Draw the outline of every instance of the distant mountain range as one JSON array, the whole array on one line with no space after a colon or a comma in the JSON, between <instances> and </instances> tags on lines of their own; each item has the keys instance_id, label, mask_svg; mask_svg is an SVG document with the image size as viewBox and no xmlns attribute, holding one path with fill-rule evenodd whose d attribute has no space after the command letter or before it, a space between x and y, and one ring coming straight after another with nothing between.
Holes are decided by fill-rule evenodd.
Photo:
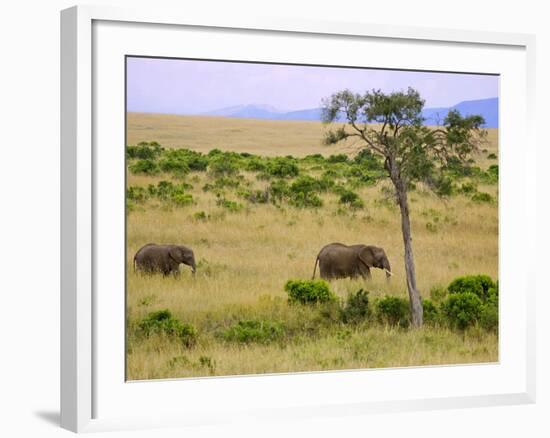
<instances>
[{"instance_id":1,"label":"distant mountain range","mask_svg":"<svg viewBox=\"0 0 550 438\"><path fill-rule=\"evenodd\" d=\"M240 105L219 109L202 114L204 115L243 118L278 120L293 120L316 121L320 120L321 116L321 108L315 108L286 112L265 104L249 104L247 105ZM424 108L423 115L426 120L426 125L433 125L442 123L448 112L452 109L456 109L464 116L477 114L483 116L485 120L485 127L490 128L498 128L498 98L491 98L487 99L475 100L461 102L453 106L444 108Z\"/></svg>"}]
</instances>

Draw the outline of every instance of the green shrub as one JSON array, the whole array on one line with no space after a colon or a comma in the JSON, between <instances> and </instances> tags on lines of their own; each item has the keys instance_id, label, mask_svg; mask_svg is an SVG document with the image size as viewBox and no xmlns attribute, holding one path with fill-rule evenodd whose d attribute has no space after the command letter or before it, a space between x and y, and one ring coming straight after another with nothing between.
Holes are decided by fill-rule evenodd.
<instances>
[{"instance_id":1,"label":"green shrub","mask_svg":"<svg viewBox=\"0 0 550 438\"><path fill-rule=\"evenodd\" d=\"M320 181L308 175L303 175L294 180L289 189L291 193L299 194L300 193L319 192L323 190L323 188Z\"/></svg>"},{"instance_id":2,"label":"green shrub","mask_svg":"<svg viewBox=\"0 0 550 438\"><path fill-rule=\"evenodd\" d=\"M476 192L471 198L471 200L477 203L493 203L494 201L493 197L489 194L484 192Z\"/></svg>"},{"instance_id":3,"label":"green shrub","mask_svg":"<svg viewBox=\"0 0 550 438\"><path fill-rule=\"evenodd\" d=\"M452 293L442 305L442 310L452 326L463 330L472 325L479 320L482 308L482 301L475 293L469 292L465 292L461 293Z\"/></svg>"},{"instance_id":4,"label":"green shrub","mask_svg":"<svg viewBox=\"0 0 550 438\"><path fill-rule=\"evenodd\" d=\"M491 153L487 155L487 158L490 159L497 159L497 158L496 154L492 153Z\"/></svg>"},{"instance_id":5,"label":"green shrub","mask_svg":"<svg viewBox=\"0 0 550 438\"><path fill-rule=\"evenodd\" d=\"M180 207L192 204L194 201L192 195L186 192L186 190L193 187L186 183L175 184L170 181L161 180L156 186L151 184L148 188L149 195L157 197L160 200L171 204L175 206Z\"/></svg>"},{"instance_id":6,"label":"green shrub","mask_svg":"<svg viewBox=\"0 0 550 438\"><path fill-rule=\"evenodd\" d=\"M138 186L131 186L127 188L126 192L126 196L127 200L130 200L136 202L143 202L148 199L149 195L147 191L144 187Z\"/></svg>"},{"instance_id":7,"label":"green shrub","mask_svg":"<svg viewBox=\"0 0 550 438\"><path fill-rule=\"evenodd\" d=\"M488 298L490 289L496 288L496 285L490 277L486 275L470 275L456 278L448 285L448 291L452 294L469 292L477 295L480 299L484 301Z\"/></svg>"},{"instance_id":8,"label":"green shrub","mask_svg":"<svg viewBox=\"0 0 550 438\"><path fill-rule=\"evenodd\" d=\"M171 172L177 174L184 174L190 171L206 171L208 164L208 158L198 152L186 149L175 149L165 152L162 158L159 162L159 166L163 172Z\"/></svg>"},{"instance_id":9,"label":"green shrub","mask_svg":"<svg viewBox=\"0 0 550 438\"><path fill-rule=\"evenodd\" d=\"M433 181L433 185L434 191L438 196L445 197L451 196L455 191L456 189L454 184L452 178L443 175Z\"/></svg>"},{"instance_id":10,"label":"green shrub","mask_svg":"<svg viewBox=\"0 0 550 438\"><path fill-rule=\"evenodd\" d=\"M332 163L346 163L348 162L348 158L347 155L343 154L338 154L334 155L330 155L326 160L327 162Z\"/></svg>"},{"instance_id":11,"label":"green shrub","mask_svg":"<svg viewBox=\"0 0 550 438\"><path fill-rule=\"evenodd\" d=\"M219 197L216 202L216 206L217 205L231 212L235 213L241 211L244 207L243 205L234 201L232 201L222 197Z\"/></svg>"},{"instance_id":12,"label":"green shrub","mask_svg":"<svg viewBox=\"0 0 550 438\"><path fill-rule=\"evenodd\" d=\"M267 167L264 161L258 157L251 157L246 163L244 167L246 171L259 172L265 172Z\"/></svg>"},{"instance_id":13,"label":"green shrub","mask_svg":"<svg viewBox=\"0 0 550 438\"><path fill-rule=\"evenodd\" d=\"M288 301L291 303L309 304L316 303L322 303L332 301L336 299L336 295L330 290L328 283L323 280L288 280L284 288L288 295Z\"/></svg>"},{"instance_id":14,"label":"green shrub","mask_svg":"<svg viewBox=\"0 0 550 438\"><path fill-rule=\"evenodd\" d=\"M297 163L295 159L291 157L276 157L268 160L265 170L266 174L273 177L286 178L290 178L298 176L299 172L299 168Z\"/></svg>"},{"instance_id":15,"label":"green shrub","mask_svg":"<svg viewBox=\"0 0 550 438\"><path fill-rule=\"evenodd\" d=\"M168 336L178 338L187 348L195 345L197 338L197 332L194 326L182 323L181 321L173 316L169 310L165 309L150 313L138 323L139 329L144 336L148 337L155 334L162 334Z\"/></svg>"},{"instance_id":16,"label":"green shrub","mask_svg":"<svg viewBox=\"0 0 550 438\"><path fill-rule=\"evenodd\" d=\"M364 207L364 203L363 202L360 198L358 194L352 191L346 190L341 195L339 201L340 204L346 204L355 209L359 209Z\"/></svg>"},{"instance_id":17,"label":"green shrub","mask_svg":"<svg viewBox=\"0 0 550 438\"><path fill-rule=\"evenodd\" d=\"M430 300L424 299L422 300L423 310L423 320L425 323L432 324L436 323L440 321L440 315L439 310L435 304Z\"/></svg>"},{"instance_id":18,"label":"green shrub","mask_svg":"<svg viewBox=\"0 0 550 438\"><path fill-rule=\"evenodd\" d=\"M322 207L323 203L320 197L316 194L312 192L301 192L297 193L293 193L289 200L289 204L296 207L303 208L311 207L312 208L317 208Z\"/></svg>"},{"instance_id":19,"label":"green shrub","mask_svg":"<svg viewBox=\"0 0 550 438\"><path fill-rule=\"evenodd\" d=\"M267 344L281 339L285 334L285 328L283 324L277 321L257 320L241 320L223 332L223 337L226 341L242 343L256 343Z\"/></svg>"},{"instance_id":20,"label":"green shrub","mask_svg":"<svg viewBox=\"0 0 550 438\"><path fill-rule=\"evenodd\" d=\"M366 166L355 164L347 167L344 172L345 177L352 178L358 182L363 185L371 185L375 183L379 179L383 176L382 171L378 170L377 171L369 170Z\"/></svg>"},{"instance_id":21,"label":"green shrub","mask_svg":"<svg viewBox=\"0 0 550 438\"><path fill-rule=\"evenodd\" d=\"M376 301L376 313L379 320L384 323L390 325L394 325L407 326L409 322L409 318L410 312L409 307L409 303L407 299L391 296L386 296Z\"/></svg>"},{"instance_id":22,"label":"green shrub","mask_svg":"<svg viewBox=\"0 0 550 438\"><path fill-rule=\"evenodd\" d=\"M473 194L477 192L477 185L471 182L464 182L466 183L462 183L462 184L458 191L463 194Z\"/></svg>"},{"instance_id":23,"label":"green shrub","mask_svg":"<svg viewBox=\"0 0 550 438\"><path fill-rule=\"evenodd\" d=\"M154 160L158 158L162 153L163 149L158 143L153 141L149 143L147 142L141 142L136 146L132 146L128 145L126 148L126 154L127 158L132 159Z\"/></svg>"},{"instance_id":24,"label":"green shrub","mask_svg":"<svg viewBox=\"0 0 550 438\"><path fill-rule=\"evenodd\" d=\"M480 326L487 330L498 331L499 320L499 316L498 312L499 304L498 280L494 286L489 288L485 302L483 304L479 320Z\"/></svg>"},{"instance_id":25,"label":"green shrub","mask_svg":"<svg viewBox=\"0 0 550 438\"><path fill-rule=\"evenodd\" d=\"M206 221L209 219L209 215L204 211L198 211L193 214L193 219L197 221Z\"/></svg>"},{"instance_id":26,"label":"green shrub","mask_svg":"<svg viewBox=\"0 0 550 438\"><path fill-rule=\"evenodd\" d=\"M307 162L319 163L323 163L325 160L324 156L318 153L314 154L310 154L304 157L303 160Z\"/></svg>"},{"instance_id":27,"label":"green shrub","mask_svg":"<svg viewBox=\"0 0 550 438\"><path fill-rule=\"evenodd\" d=\"M219 154L215 154L212 158L209 159L209 169L211 173L215 176L232 176L238 174L239 166L236 158L228 154L223 153Z\"/></svg>"},{"instance_id":28,"label":"green shrub","mask_svg":"<svg viewBox=\"0 0 550 438\"><path fill-rule=\"evenodd\" d=\"M368 170L384 171L384 166L382 160L376 156L373 152L368 149L362 149L355 157L353 161L357 164L359 164Z\"/></svg>"},{"instance_id":29,"label":"green shrub","mask_svg":"<svg viewBox=\"0 0 550 438\"><path fill-rule=\"evenodd\" d=\"M159 173L159 168L156 162L150 159L139 159L134 163L129 166L130 171L135 174L140 174L153 175Z\"/></svg>"},{"instance_id":30,"label":"green shrub","mask_svg":"<svg viewBox=\"0 0 550 438\"><path fill-rule=\"evenodd\" d=\"M499 319L498 308L498 304L488 302L484 304L483 303L479 317L479 323L481 327L487 330L498 331Z\"/></svg>"},{"instance_id":31,"label":"green shrub","mask_svg":"<svg viewBox=\"0 0 550 438\"><path fill-rule=\"evenodd\" d=\"M277 180L270 183L269 189L268 189L270 194L273 199L280 201L287 196L289 192L289 188L288 183L284 180Z\"/></svg>"},{"instance_id":32,"label":"green shrub","mask_svg":"<svg viewBox=\"0 0 550 438\"><path fill-rule=\"evenodd\" d=\"M494 184L498 183L499 171L499 166L497 165L492 165L484 172L480 172L479 179L483 182L489 184Z\"/></svg>"},{"instance_id":33,"label":"green shrub","mask_svg":"<svg viewBox=\"0 0 550 438\"><path fill-rule=\"evenodd\" d=\"M341 309L341 318L343 323L358 323L368 318L369 314L369 301L368 292L363 289L359 289L356 293L350 293Z\"/></svg>"},{"instance_id":34,"label":"green shrub","mask_svg":"<svg viewBox=\"0 0 550 438\"><path fill-rule=\"evenodd\" d=\"M194 202L192 195L187 193L177 192L179 193L173 193L170 198L170 202L174 205L180 207L193 204Z\"/></svg>"}]
</instances>

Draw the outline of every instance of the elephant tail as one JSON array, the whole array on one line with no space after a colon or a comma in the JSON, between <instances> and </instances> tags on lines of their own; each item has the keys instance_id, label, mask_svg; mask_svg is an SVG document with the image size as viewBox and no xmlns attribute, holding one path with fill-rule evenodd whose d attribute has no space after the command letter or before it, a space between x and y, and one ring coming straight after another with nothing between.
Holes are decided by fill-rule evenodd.
<instances>
[{"instance_id":1,"label":"elephant tail","mask_svg":"<svg viewBox=\"0 0 550 438\"><path fill-rule=\"evenodd\" d=\"M315 279L315 275L318 262L319 262L319 257L317 256L314 267L313 275L312 276L312 280Z\"/></svg>"}]
</instances>

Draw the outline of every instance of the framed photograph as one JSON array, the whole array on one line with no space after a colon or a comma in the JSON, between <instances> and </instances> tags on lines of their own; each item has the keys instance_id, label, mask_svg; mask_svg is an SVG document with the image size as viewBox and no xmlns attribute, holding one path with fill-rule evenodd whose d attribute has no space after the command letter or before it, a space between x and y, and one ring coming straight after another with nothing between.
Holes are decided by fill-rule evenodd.
<instances>
[{"instance_id":1,"label":"framed photograph","mask_svg":"<svg viewBox=\"0 0 550 438\"><path fill-rule=\"evenodd\" d=\"M270 419L526 403L534 402L534 269L524 255L535 247L535 176L527 161L533 153L534 38L528 35L272 19L233 21L168 13L77 6L61 12L62 121L61 424L69 430L82 431L211 424L243 418Z\"/></svg>"}]
</instances>

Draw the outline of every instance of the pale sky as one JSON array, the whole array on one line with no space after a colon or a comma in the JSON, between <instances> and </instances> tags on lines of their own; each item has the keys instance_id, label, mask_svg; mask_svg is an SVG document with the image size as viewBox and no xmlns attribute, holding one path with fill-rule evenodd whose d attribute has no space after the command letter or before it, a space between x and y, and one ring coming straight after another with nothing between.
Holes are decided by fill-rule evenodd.
<instances>
[{"instance_id":1,"label":"pale sky","mask_svg":"<svg viewBox=\"0 0 550 438\"><path fill-rule=\"evenodd\" d=\"M452 106L462 101L498 97L498 77L488 75L400 71L384 70L265 64L133 57L127 59L127 111L184 114L197 114L232 106L246 104L266 104L283 111L291 111L321 107L321 99L345 88L360 93L373 89L380 89L385 92L405 90L410 86L418 90L426 102L425 108Z\"/></svg>"}]
</instances>

